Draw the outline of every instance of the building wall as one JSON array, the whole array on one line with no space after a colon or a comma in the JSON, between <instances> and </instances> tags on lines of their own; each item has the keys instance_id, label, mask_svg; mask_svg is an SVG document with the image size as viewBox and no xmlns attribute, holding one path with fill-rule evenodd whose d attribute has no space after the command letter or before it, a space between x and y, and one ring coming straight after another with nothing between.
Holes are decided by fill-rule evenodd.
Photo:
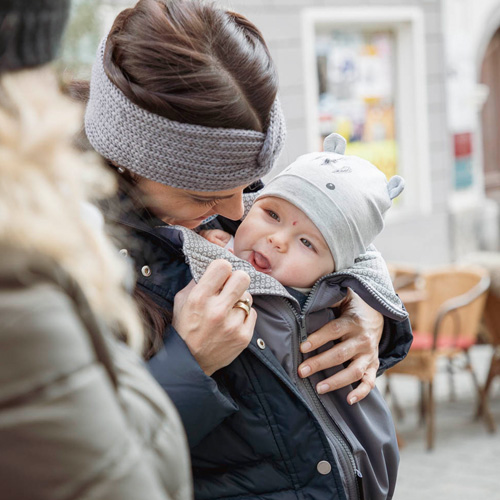
<instances>
[{"instance_id":1,"label":"building wall","mask_svg":"<svg viewBox=\"0 0 500 500\"><path fill-rule=\"evenodd\" d=\"M452 226L455 237L455 253L460 257L471 250L482 249L499 251L500 240L499 206L492 200L486 200L484 186L481 120L480 115L483 104L487 98L488 90L479 84L481 67L486 48L493 35L500 25L500 0L483 0L479 2L470 0L443 0L443 28L445 35L445 47L448 75L448 126L451 132L471 131L473 135L473 166L474 184L469 190L454 192L450 198L450 207ZM475 233L476 238L470 238Z\"/></svg>"}]
</instances>

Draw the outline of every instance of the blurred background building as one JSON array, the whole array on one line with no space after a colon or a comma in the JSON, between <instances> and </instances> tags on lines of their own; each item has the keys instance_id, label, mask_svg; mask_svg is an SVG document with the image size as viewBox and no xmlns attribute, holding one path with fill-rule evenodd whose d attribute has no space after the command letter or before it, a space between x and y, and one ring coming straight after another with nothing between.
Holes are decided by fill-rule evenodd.
<instances>
[{"instance_id":1,"label":"blurred background building","mask_svg":"<svg viewBox=\"0 0 500 500\"><path fill-rule=\"evenodd\" d=\"M360 155L372 161L389 176L398 173L407 180L407 188L388 217L386 229L375 243L389 261L425 266L451 262L477 250L499 250L500 146L500 0L234 0L220 3L248 16L262 31L277 64L280 76L281 98L288 125L287 143L278 168L282 168L301 154L321 148L323 137L336 130L348 139L348 153ZM75 0L73 21L68 32L63 61L64 70L70 75L87 76L100 36L108 29L117 13L136 2L128 0Z\"/></svg>"}]
</instances>

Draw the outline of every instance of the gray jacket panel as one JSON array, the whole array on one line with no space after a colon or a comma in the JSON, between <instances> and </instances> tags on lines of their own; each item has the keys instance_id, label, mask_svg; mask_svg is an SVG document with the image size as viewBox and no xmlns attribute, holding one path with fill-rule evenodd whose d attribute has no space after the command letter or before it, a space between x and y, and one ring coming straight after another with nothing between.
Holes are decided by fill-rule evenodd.
<instances>
[{"instance_id":1,"label":"gray jacket panel","mask_svg":"<svg viewBox=\"0 0 500 500\"><path fill-rule=\"evenodd\" d=\"M142 365L138 357L98 325L79 288L67 275L51 261L13 249L2 247L0 266L0 447L0 488L2 498L21 500L63 500L67 499L132 500L143 498L150 500L187 500L193 497L186 441L176 410ZM100 337L108 345L114 370L114 383L98 358L90 334Z\"/></svg>"}]
</instances>

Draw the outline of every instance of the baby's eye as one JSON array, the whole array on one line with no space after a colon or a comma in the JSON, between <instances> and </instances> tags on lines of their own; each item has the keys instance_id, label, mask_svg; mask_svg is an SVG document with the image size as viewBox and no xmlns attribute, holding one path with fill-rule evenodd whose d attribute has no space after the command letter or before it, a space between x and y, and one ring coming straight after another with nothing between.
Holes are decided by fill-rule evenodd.
<instances>
[{"instance_id":1,"label":"baby's eye","mask_svg":"<svg viewBox=\"0 0 500 500\"><path fill-rule=\"evenodd\" d=\"M272 210L268 210L267 212L270 217L278 221L280 221L279 215L273 211Z\"/></svg>"},{"instance_id":2,"label":"baby's eye","mask_svg":"<svg viewBox=\"0 0 500 500\"><path fill-rule=\"evenodd\" d=\"M314 250L314 247L310 241L304 238L301 238L300 240L303 245L310 249Z\"/></svg>"}]
</instances>

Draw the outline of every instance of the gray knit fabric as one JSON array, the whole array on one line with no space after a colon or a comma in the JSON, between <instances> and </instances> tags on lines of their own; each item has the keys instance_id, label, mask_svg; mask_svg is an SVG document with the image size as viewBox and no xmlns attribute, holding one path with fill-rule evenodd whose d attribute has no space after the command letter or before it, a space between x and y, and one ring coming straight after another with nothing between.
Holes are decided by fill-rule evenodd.
<instances>
[{"instance_id":1,"label":"gray knit fabric","mask_svg":"<svg viewBox=\"0 0 500 500\"><path fill-rule=\"evenodd\" d=\"M402 177L394 176L388 183L384 174L372 164L358 157L345 155L345 139L337 134L332 134L325 139L324 152L307 154L300 157L266 185L257 198L268 196L279 197L293 204L308 216L321 232L334 258L336 271L351 267L358 256L363 254L383 228L385 212L390 208L393 198L399 195L405 186Z\"/></svg>"},{"instance_id":2,"label":"gray knit fabric","mask_svg":"<svg viewBox=\"0 0 500 500\"><path fill-rule=\"evenodd\" d=\"M131 102L108 78L103 67L103 58L106 40L104 38L99 47L91 78L90 96L85 115L85 130L91 144L101 155L117 164L151 180L177 188L199 191L222 191L249 184L260 178L271 170L283 147L286 133L283 114L278 98L272 106L267 133L245 130L207 127L176 122L147 111Z\"/></svg>"},{"instance_id":3,"label":"gray knit fabric","mask_svg":"<svg viewBox=\"0 0 500 500\"><path fill-rule=\"evenodd\" d=\"M192 230L179 226L171 226L164 229L168 231L177 230L183 233L183 252L194 279L198 282L208 266L214 259L225 259L231 263L233 270L242 270L248 273L251 279L248 291L253 295L270 295L286 297L294 303L296 299L292 297L281 283L269 275L256 271L252 265L236 256L224 248L211 243ZM379 302L383 305L391 317L400 320L405 319L407 315L399 298L395 293L384 261L374 247L370 246L364 255L358 257L352 267L341 272L336 272L326 276L322 279L343 280L355 279Z\"/></svg>"}]
</instances>

